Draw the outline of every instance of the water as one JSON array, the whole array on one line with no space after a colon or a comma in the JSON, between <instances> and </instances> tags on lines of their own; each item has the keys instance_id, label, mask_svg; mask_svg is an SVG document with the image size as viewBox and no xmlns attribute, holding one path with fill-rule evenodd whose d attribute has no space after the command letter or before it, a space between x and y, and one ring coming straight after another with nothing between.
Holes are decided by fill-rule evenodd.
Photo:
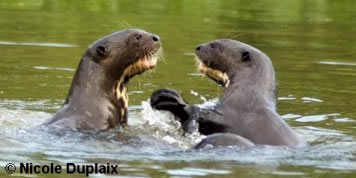
<instances>
[{"instance_id":1,"label":"water","mask_svg":"<svg viewBox=\"0 0 356 178\"><path fill-rule=\"evenodd\" d=\"M234 0L216 1L212 0L182 1L159 0L140 1L92 0L85 1L55 0L2 0L0 7L0 176L9 175L2 170L6 163L32 162L38 164L64 164L68 162L83 163L110 163L119 165L119 174L128 177L186 177L205 176L228 177L298 177L356 177L356 172L356 49L356 27L355 16L356 2L349 0L342 1L322 0L262 0L258 1ZM252 45L260 49L270 56L274 65L279 83L279 98L278 111L309 145L295 150L282 147L261 146L250 149L234 148L200 151L189 150L202 136L183 137L177 124L169 114L152 111L148 106L147 99L154 90L164 87L174 88L180 91L189 102L209 105L211 100L216 99L223 90L213 82L197 73L193 53L196 45L218 38L232 38ZM56 136L32 129L55 113L61 106L66 96L76 67L82 54L89 44L104 35L129 27L142 28L161 36L165 54L165 63L161 62L154 71L134 78L130 83L129 89L130 105L129 127L122 132L65 134Z\"/></svg>"}]
</instances>

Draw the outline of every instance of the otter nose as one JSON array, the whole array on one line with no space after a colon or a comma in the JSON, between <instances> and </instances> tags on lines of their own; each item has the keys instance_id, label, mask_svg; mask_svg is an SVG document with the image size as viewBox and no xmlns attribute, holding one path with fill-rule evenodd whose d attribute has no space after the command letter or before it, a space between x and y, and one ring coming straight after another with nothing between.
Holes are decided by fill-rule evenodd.
<instances>
[{"instance_id":1,"label":"otter nose","mask_svg":"<svg viewBox=\"0 0 356 178\"><path fill-rule=\"evenodd\" d=\"M153 41L158 42L160 40L158 36L154 35L152 35L152 37Z\"/></svg>"},{"instance_id":2,"label":"otter nose","mask_svg":"<svg viewBox=\"0 0 356 178\"><path fill-rule=\"evenodd\" d=\"M196 51L199 51L201 49L201 45L200 44L197 48L196 46Z\"/></svg>"}]
</instances>

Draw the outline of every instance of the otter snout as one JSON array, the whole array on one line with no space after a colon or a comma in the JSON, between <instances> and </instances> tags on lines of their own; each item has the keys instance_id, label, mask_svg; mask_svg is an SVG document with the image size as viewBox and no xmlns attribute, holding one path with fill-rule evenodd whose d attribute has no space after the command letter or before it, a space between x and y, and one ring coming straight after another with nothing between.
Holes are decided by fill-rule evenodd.
<instances>
[{"instance_id":1,"label":"otter snout","mask_svg":"<svg viewBox=\"0 0 356 178\"><path fill-rule=\"evenodd\" d=\"M203 60L204 58L204 53L205 53L208 51L204 48L206 48L206 44L200 44L200 45L196 47L196 54L200 60Z\"/></svg>"},{"instance_id":2,"label":"otter snout","mask_svg":"<svg viewBox=\"0 0 356 178\"><path fill-rule=\"evenodd\" d=\"M156 46L160 46L160 37L158 35L147 33L148 34L143 34L144 36L143 38L139 38L138 41L143 40L140 42L154 44ZM141 37L141 34L140 35Z\"/></svg>"},{"instance_id":3,"label":"otter snout","mask_svg":"<svg viewBox=\"0 0 356 178\"><path fill-rule=\"evenodd\" d=\"M155 42L160 42L160 39L158 35L153 34L137 33L135 36L136 40L139 41L143 40L143 37L147 35L151 37L148 38Z\"/></svg>"},{"instance_id":4,"label":"otter snout","mask_svg":"<svg viewBox=\"0 0 356 178\"><path fill-rule=\"evenodd\" d=\"M196 47L196 53L197 57L201 60L200 61L206 64L209 64L210 63L212 59L211 60L212 54L213 54L215 50L213 48L217 47L216 46L216 44L208 43L206 44L201 44Z\"/></svg>"},{"instance_id":5,"label":"otter snout","mask_svg":"<svg viewBox=\"0 0 356 178\"><path fill-rule=\"evenodd\" d=\"M135 39L137 42L139 44L143 46L145 47L143 48L159 48L161 45L160 41L160 37L157 35L149 33L144 32L142 33L137 33L135 37Z\"/></svg>"},{"instance_id":6,"label":"otter snout","mask_svg":"<svg viewBox=\"0 0 356 178\"><path fill-rule=\"evenodd\" d=\"M156 48L160 48L161 45L160 38L158 35L152 34L151 37L152 40L154 45L155 45Z\"/></svg>"},{"instance_id":7,"label":"otter snout","mask_svg":"<svg viewBox=\"0 0 356 178\"><path fill-rule=\"evenodd\" d=\"M220 43L217 41L213 41L205 44L201 44L196 47L196 54L202 62L207 63L211 62L211 61L215 59L211 58L215 56L221 51L221 43Z\"/></svg>"},{"instance_id":8,"label":"otter snout","mask_svg":"<svg viewBox=\"0 0 356 178\"><path fill-rule=\"evenodd\" d=\"M208 48L213 49L218 47L221 45L217 42L213 42L206 44L202 44L196 47L196 51L199 51L205 49L203 48L207 48L210 49Z\"/></svg>"}]
</instances>

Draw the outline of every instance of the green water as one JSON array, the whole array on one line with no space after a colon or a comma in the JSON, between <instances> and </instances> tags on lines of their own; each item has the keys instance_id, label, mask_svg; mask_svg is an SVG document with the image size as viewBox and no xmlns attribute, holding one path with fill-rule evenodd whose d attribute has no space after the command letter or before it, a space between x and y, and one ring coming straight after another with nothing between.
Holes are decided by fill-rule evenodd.
<instances>
[{"instance_id":1,"label":"green water","mask_svg":"<svg viewBox=\"0 0 356 178\"><path fill-rule=\"evenodd\" d=\"M247 43L260 49L270 56L277 74L280 100L278 106L279 113L286 118L288 123L299 132L312 148L304 152L295 154L283 151L285 157L280 158L277 151L272 152L272 162L268 156L262 154L263 163L258 164L258 159L246 161L237 158L225 159L226 155L221 159L213 153L199 153L197 157L190 153L188 162L181 158L186 155L174 155L167 154L150 157L120 158L120 153L113 153L111 162L125 165L120 174L127 176L186 176L279 177L287 175L291 177L356 177L356 22L356 1L350 0L339 1L333 0L262 0L258 1L238 0L158 0L135 1L129 0L0 0L0 110L0 116L9 122L0 122L0 126L5 130L17 124L13 120L24 118L31 111L31 118L50 116L60 107L67 94L76 67L87 46L97 39L109 33L127 28L140 28L159 35L162 41L166 61L159 63L154 71L134 78L130 83L129 90L130 104L134 113L140 112L141 101L146 101L154 90L165 87L177 89L192 103L202 103L201 96L209 100L217 97L223 90L207 78L197 75L193 53L196 45L218 38L230 38ZM40 162L56 160L56 155L46 152L49 148L23 153L7 151L7 140L13 136L5 134L0 142L1 163L34 159ZM85 161L101 160L105 162L108 158L98 156L94 159ZM73 153L70 157L81 158L80 154ZM200 96L191 95L192 91L197 92ZM217 170L208 173L203 172L210 169ZM23 156L18 159L13 158L18 154ZM58 162L65 162L65 157ZM68 151L62 148L63 153Z\"/></svg>"}]
</instances>

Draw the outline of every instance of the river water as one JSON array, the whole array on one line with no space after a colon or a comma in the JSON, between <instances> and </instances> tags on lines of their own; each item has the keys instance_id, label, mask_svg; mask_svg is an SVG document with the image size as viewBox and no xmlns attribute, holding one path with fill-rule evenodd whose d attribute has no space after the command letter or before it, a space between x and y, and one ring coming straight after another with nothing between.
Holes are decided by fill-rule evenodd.
<instances>
[{"instance_id":1,"label":"river water","mask_svg":"<svg viewBox=\"0 0 356 178\"><path fill-rule=\"evenodd\" d=\"M9 175L3 169L7 163L13 163L17 166L22 162L31 162L35 164L48 164L53 163L61 165L71 162L80 164L109 163L119 165L119 175L126 177L197 177L202 176L225 177L356 177L356 15L356 2L351 0L338 1L330 0L262 0L258 1L238 0L217 1L213 0L145 1L91 0L83 1L61 0L1 0L0 5L0 166L0 177ZM199 151L188 149L201 139L200 135L184 137L177 124L169 114L153 111L148 104L149 97L154 90L165 87L174 88L181 92L189 102L199 104L210 104L224 91L212 81L197 73L193 53L196 45L218 38L229 38L241 41L257 47L271 57L277 74L279 93L278 111L308 145L299 149L291 149L280 147L259 146L255 148L229 148ZM38 131L34 128L52 116L62 105L67 94L76 67L82 54L93 41L111 32L121 30L127 28L141 28L157 34L161 37L166 60L160 62L154 71L134 78L129 84L129 127L120 132L88 133L64 133L59 136ZM31 176L47 177L49 175L40 174ZM63 177L67 175L61 174L50 177ZM16 172L14 176L24 176Z\"/></svg>"}]
</instances>

